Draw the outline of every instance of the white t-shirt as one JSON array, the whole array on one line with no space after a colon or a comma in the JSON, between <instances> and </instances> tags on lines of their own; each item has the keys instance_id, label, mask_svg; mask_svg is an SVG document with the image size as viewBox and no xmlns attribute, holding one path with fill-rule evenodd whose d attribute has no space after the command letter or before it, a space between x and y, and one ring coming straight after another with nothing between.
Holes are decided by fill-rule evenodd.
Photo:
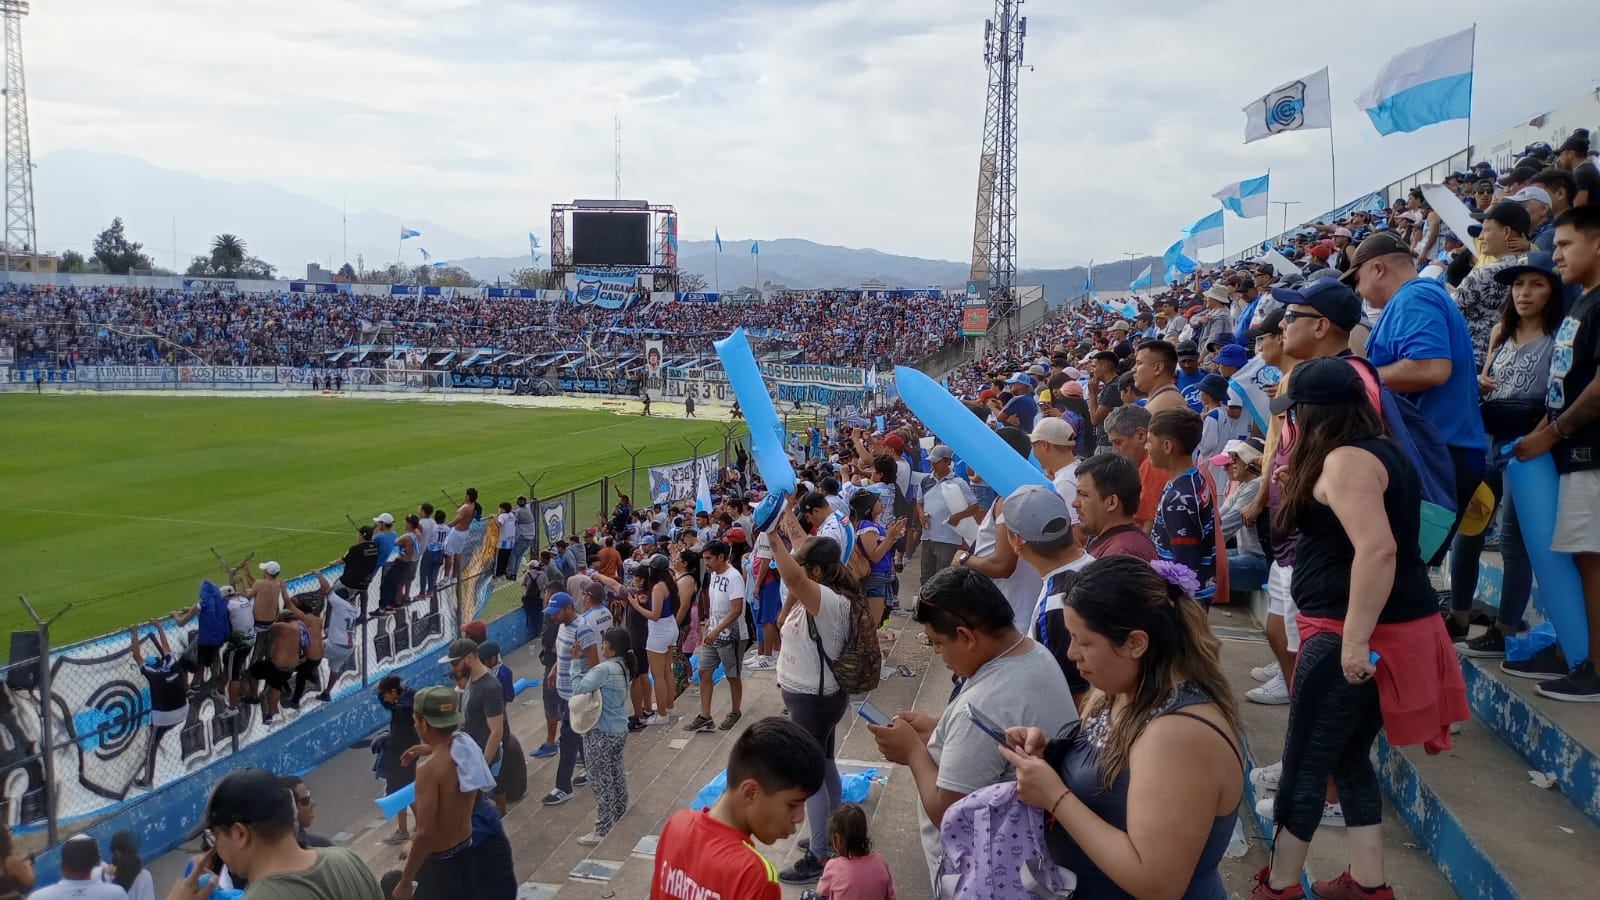
<instances>
[{"instance_id":1,"label":"white t-shirt","mask_svg":"<svg viewBox=\"0 0 1600 900\"><path fill-rule=\"evenodd\" d=\"M819 695L819 672L821 683L820 695L830 695L839 692L839 687L831 671L818 655L816 643L810 637L806 622L807 614L802 604L796 603L785 621L780 624L781 643L776 671L778 684L782 690L800 694ZM847 599L830 588L819 585L820 601L816 624L823 648L830 658L836 659L843 651L849 632L850 605Z\"/></svg>"},{"instance_id":2,"label":"white t-shirt","mask_svg":"<svg viewBox=\"0 0 1600 900\"><path fill-rule=\"evenodd\" d=\"M239 595L230 598L227 603L230 626L234 632L246 635L252 635L254 630L253 602L248 596Z\"/></svg>"},{"instance_id":3,"label":"white t-shirt","mask_svg":"<svg viewBox=\"0 0 1600 900\"><path fill-rule=\"evenodd\" d=\"M733 601L737 599L747 599L744 577L738 570L730 565L724 572L708 574L708 598L709 626L719 623L728 617L733 607ZM742 613L720 636L719 643L736 639L741 641L748 640L749 636L745 628L744 617Z\"/></svg>"},{"instance_id":4,"label":"white t-shirt","mask_svg":"<svg viewBox=\"0 0 1600 900\"><path fill-rule=\"evenodd\" d=\"M587 607L580 615L597 637L603 637L605 633L614 627L614 616L608 607L602 603L601 607Z\"/></svg>"},{"instance_id":5,"label":"white t-shirt","mask_svg":"<svg viewBox=\"0 0 1600 900\"><path fill-rule=\"evenodd\" d=\"M842 517L837 512L831 512L821 525L817 528L816 536L829 538L835 541L840 547L842 556L841 562L847 563L855 547L854 530L849 524L846 518Z\"/></svg>"},{"instance_id":6,"label":"white t-shirt","mask_svg":"<svg viewBox=\"0 0 1600 900\"><path fill-rule=\"evenodd\" d=\"M1013 770L998 751L996 741L978 728L967 712L969 705L1002 728L1029 726L1040 728L1048 737L1054 737L1078 718L1068 685L1053 655L1037 642L1024 653L998 657L983 665L965 684L940 717L928 742L929 753L938 764L937 787L964 794L1014 778ZM930 873L936 872L943 851L938 832L919 803L917 809L922 842Z\"/></svg>"},{"instance_id":7,"label":"white t-shirt","mask_svg":"<svg viewBox=\"0 0 1600 900\"><path fill-rule=\"evenodd\" d=\"M1057 471L1052 478L1052 482L1057 493L1066 501L1071 522L1076 525L1079 521L1079 515L1073 504L1075 499L1078 480L1078 470L1081 460L1075 458L1072 463Z\"/></svg>"},{"instance_id":8,"label":"white t-shirt","mask_svg":"<svg viewBox=\"0 0 1600 900\"><path fill-rule=\"evenodd\" d=\"M1042 582L1040 575L1028 562L1019 558L1012 575L1004 578L993 579L1013 609L1015 628L1026 631L1026 618L1035 607ZM973 550L973 555L982 557L990 555L996 548L997 525L1005 523L1003 514L997 516L992 505L979 526L978 535Z\"/></svg>"},{"instance_id":9,"label":"white t-shirt","mask_svg":"<svg viewBox=\"0 0 1600 900\"><path fill-rule=\"evenodd\" d=\"M155 900L155 894L153 884L153 877L148 869L143 869L135 878L132 886L127 890L127 897L131 900ZM112 883L110 877L105 874L102 867L97 867L91 875L91 879Z\"/></svg>"},{"instance_id":10,"label":"white t-shirt","mask_svg":"<svg viewBox=\"0 0 1600 900\"><path fill-rule=\"evenodd\" d=\"M117 885L94 880L85 881L64 879L51 885L39 889L28 895L31 900L128 900L129 894Z\"/></svg>"},{"instance_id":11,"label":"white t-shirt","mask_svg":"<svg viewBox=\"0 0 1600 900\"><path fill-rule=\"evenodd\" d=\"M516 537L516 518L514 512L505 512L497 515L496 519L499 525L498 541L502 544L514 544Z\"/></svg>"},{"instance_id":12,"label":"white t-shirt","mask_svg":"<svg viewBox=\"0 0 1600 900\"><path fill-rule=\"evenodd\" d=\"M353 646L352 635L352 628L357 615L357 610L349 601L335 593L330 593L328 597L329 611L325 629L325 640L329 645L346 648Z\"/></svg>"},{"instance_id":13,"label":"white t-shirt","mask_svg":"<svg viewBox=\"0 0 1600 900\"><path fill-rule=\"evenodd\" d=\"M444 527L430 518L425 518L420 520L422 538L425 550L432 545L438 544L442 545L443 539L442 531Z\"/></svg>"}]
</instances>

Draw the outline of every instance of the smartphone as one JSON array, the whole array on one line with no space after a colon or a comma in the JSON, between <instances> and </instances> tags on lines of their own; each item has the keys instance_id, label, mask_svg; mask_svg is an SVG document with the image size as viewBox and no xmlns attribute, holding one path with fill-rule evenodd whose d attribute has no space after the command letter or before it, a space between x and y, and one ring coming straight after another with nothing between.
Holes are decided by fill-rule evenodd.
<instances>
[{"instance_id":1,"label":"smartphone","mask_svg":"<svg viewBox=\"0 0 1600 900\"><path fill-rule=\"evenodd\" d=\"M973 723L982 731L1003 745L1007 743L1005 729L996 724L973 707L969 705L966 710Z\"/></svg>"},{"instance_id":2,"label":"smartphone","mask_svg":"<svg viewBox=\"0 0 1600 900\"><path fill-rule=\"evenodd\" d=\"M893 718L874 705L869 699L853 703L858 714L872 724L883 726L888 726L892 723Z\"/></svg>"}]
</instances>

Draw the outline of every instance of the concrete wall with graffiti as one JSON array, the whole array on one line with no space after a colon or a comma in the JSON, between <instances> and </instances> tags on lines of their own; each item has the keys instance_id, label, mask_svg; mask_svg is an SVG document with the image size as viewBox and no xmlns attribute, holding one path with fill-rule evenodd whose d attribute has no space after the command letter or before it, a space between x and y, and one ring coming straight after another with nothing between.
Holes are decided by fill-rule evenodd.
<instances>
[{"instance_id":1,"label":"concrete wall with graffiti","mask_svg":"<svg viewBox=\"0 0 1600 900\"><path fill-rule=\"evenodd\" d=\"M0 690L0 815L15 833L41 830L47 822L49 789L43 755L43 716L50 715L57 817L63 826L99 819L275 736L305 733L321 707L339 703L389 673L437 655L488 599L497 527L493 521L474 523L463 555L462 580L429 596L415 599L395 613L363 620L354 631L354 673L345 673L328 703L318 702L309 691L298 710L285 707L271 723L264 722L260 706L241 704L236 714L225 716L226 702L207 683L190 685L186 720L160 739L151 787L134 786L143 774L152 740L150 689L132 654L126 629L49 652L50 692L45 698L39 689L38 660L12 660ZM195 638L194 622L181 630L170 618L161 625L170 646L177 655ZM315 572L288 581L291 594L318 590ZM140 657L159 653L158 645L146 627L138 649ZM369 588L369 609L374 605L382 573ZM322 572L332 582L343 568L337 565ZM319 670L321 684L327 683L327 662Z\"/></svg>"}]
</instances>

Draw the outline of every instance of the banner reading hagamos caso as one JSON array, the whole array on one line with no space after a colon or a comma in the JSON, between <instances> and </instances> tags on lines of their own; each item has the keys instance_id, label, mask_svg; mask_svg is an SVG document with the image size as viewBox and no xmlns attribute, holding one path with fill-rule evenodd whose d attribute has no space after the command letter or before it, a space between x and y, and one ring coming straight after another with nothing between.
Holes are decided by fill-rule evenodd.
<instances>
[{"instance_id":1,"label":"banner reading hagamos caso","mask_svg":"<svg viewBox=\"0 0 1600 900\"><path fill-rule=\"evenodd\" d=\"M636 270L612 271L602 271L579 268L576 273L576 289L573 295L574 302L580 305L592 305L607 309L619 309L628 305L635 298L638 282L638 275Z\"/></svg>"},{"instance_id":2,"label":"banner reading hagamos caso","mask_svg":"<svg viewBox=\"0 0 1600 900\"><path fill-rule=\"evenodd\" d=\"M697 471L694 459L675 464L649 467L649 477L651 502L664 504L685 501L694 497ZM699 465L704 467L709 481L715 482L720 464L720 452L698 457Z\"/></svg>"}]
</instances>

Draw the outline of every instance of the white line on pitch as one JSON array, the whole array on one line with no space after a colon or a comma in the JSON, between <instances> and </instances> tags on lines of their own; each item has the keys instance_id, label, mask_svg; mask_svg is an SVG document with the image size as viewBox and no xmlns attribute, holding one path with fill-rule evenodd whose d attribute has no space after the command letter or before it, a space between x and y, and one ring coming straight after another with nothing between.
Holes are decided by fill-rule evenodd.
<instances>
[{"instance_id":1,"label":"white line on pitch","mask_svg":"<svg viewBox=\"0 0 1600 900\"><path fill-rule=\"evenodd\" d=\"M333 531L242 523L236 523L116 514L101 512L92 513L77 511L35 508L14 508L21 512L38 513L93 518L113 518L129 520L218 527L276 531L294 533L327 534L333 535L347 533L343 531Z\"/></svg>"}]
</instances>

